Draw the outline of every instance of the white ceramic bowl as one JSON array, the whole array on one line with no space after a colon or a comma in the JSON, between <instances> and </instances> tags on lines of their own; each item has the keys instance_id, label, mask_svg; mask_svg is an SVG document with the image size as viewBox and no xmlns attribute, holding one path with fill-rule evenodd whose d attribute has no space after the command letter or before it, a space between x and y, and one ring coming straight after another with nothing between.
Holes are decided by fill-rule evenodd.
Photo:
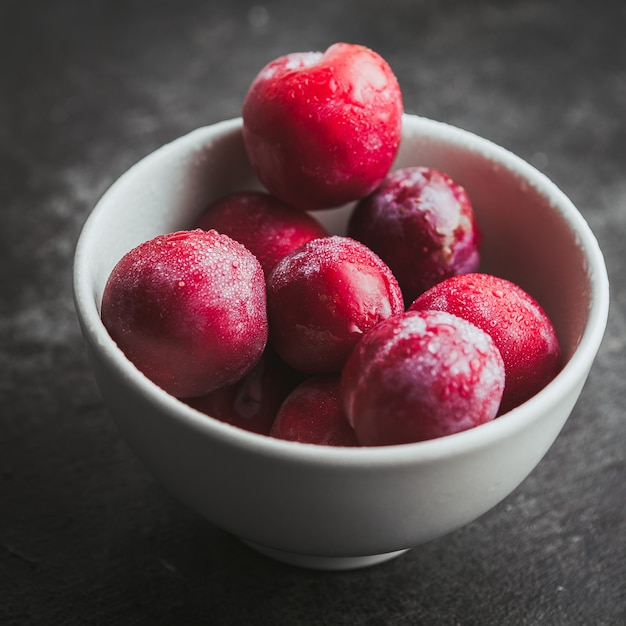
<instances>
[{"instance_id":1,"label":"white ceramic bowl","mask_svg":"<svg viewBox=\"0 0 626 626\"><path fill-rule=\"evenodd\" d=\"M396 166L427 165L446 171L469 191L484 235L482 270L512 279L538 299L551 317L559 335L566 361L564 369L545 389L518 408L488 424L441 439L389 447L345 449L299 444L253 434L214 420L181 403L147 380L117 348L100 321L99 308L105 282L116 261L134 246L158 234L187 227L210 200L232 190L259 186L246 159L239 120L231 120L196 130L149 155L120 178L102 198L85 224L76 249L74 283L75 303L90 358L104 400L130 446L163 486L202 516L265 553L289 563L324 569L346 569L374 564L454 530L476 519L512 492L535 467L556 438L576 402L600 344L607 320L609 291L603 256L586 222L566 196L540 172L506 150L463 130L415 116L405 116L403 141ZM351 207L315 213L333 232L342 233Z\"/></svg>"}]
</instances>

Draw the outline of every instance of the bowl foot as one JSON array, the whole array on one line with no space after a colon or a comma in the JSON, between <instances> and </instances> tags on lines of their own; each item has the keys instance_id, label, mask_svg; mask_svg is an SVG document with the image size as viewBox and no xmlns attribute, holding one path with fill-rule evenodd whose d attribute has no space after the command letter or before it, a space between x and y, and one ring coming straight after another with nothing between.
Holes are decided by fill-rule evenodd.
<instances>
[{"instance_id":1,"label":"bowl foot","mask_svg":"<svg viewBox=\"0 0 626 626\"><path fill-rule=\"evenodd\" d=\"M327 557L294 553L267 547L250 541L242 540L243 543L264 555L276 560L287 564L309 569L336 571L356 569L373 566L387 561L397 557L408 551L410 549L404 549L386 553L362 556L348 557Z\"/></svg>"}]
</instances>

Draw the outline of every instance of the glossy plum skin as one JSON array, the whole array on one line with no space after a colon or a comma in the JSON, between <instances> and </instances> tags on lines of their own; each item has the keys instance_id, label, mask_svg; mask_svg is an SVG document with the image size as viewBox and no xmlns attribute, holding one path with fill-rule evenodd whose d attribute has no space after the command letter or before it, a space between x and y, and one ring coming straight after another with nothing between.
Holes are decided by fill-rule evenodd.
<instances>
[{"instance_id":1,"label":"glossy plum skin","mask_svg":"<svg viewBox=\"0 0 626 626\"><path fill-rule=\"evenodd\" d=\"M340 380L338 375L328 375L308 378L292 391L282 404L269 434L274 437L292 441L322 445L352 447L357 445L354 431L348 422L343 407L340 392Z\"/></svg>"},{"instance_id":2,"label":"glossy plum skin","mask_svg":"<svg viewBox=\"0 0 626 626\"><path fill-rule=\"evenodd\" d=\"M433 287L418 298L408 309L413 311L431 309L446 311L464 318L483 330L492 337L504 360L506 375L506 385L499 413L505 413L533 396L554 378L561 368L561 352L558 338L550 319L537 301L521 288L508 280L488 274L474 273L451 278Z\"/></svg>"},{"instance_id":3,"label":"glossy plum skin","mask_svg":"<svg viewBox=\"0 0 626 626\"><path fill-rule=\"evenodd\" d=\"M115 266L106 284L102 298L101 317L108 332L127 357L150 379L172 395L180 397L197 396L238 380L254 366L264 350L268 331L264 274L258 261L245 247L224 235L197 229L161 235L141 244L126 254Z\"/></svg>"},{"instance_id":4,"label":"glossy plum skin","mask_svg":"<svg viewBox=\"0 0 626 626\"><path fill-rule=\"evenodd\" d=\"M383 320L404 310L401 291L389 268L366 246L347 237L333 236L314 240L289 254L278 263L268 278L267 285L268 313L270 328L270 343L279 355L295 369L311 374L339 372L353 347L364 333Z\"/></svg>"},{"instance_id":5,"label":"glossy plum skin","mask_svg":"<svg viewBox=\"0 0 626 626\"><path fill-rule=\"evenodd\" d=\"M303 378L279 359L270 348L266 348L262 356L252 370L237 382L220 388L200 397L184 399L188 405L212 417L251 432L268 435L280 407L287 396Z\"/></svg>"},{"instance_id":6,"label":"glossy plum skin","mask_svg":"<svg viewBox=\"0 0 626 626\"><path fill-rule=\"evenodd\" d=\"M477 271L480 259L481 235L470 200L464 188L440 171L425 167L410 167L394 171L388 175L377 190L359 202L351 216L348 227L348 235L364 243L377 253L389 266L398 280L407 305L428 288L451 276Z\"/></svg>"},{"instance_id":7,"label":"glossy plum skin","mask_svg":"<svg viewBox=\"0 0 626 626\"><path fill-rule=\"evenodd\" d=\"M277 58L265 66L254 79L245 98L243 108L243 136L250 161L260 180L271 193L288 204L306 210L317 210L335 207L364 196L373 191L388 172L396 156L400 144L403 107L401 92L397 79L387 62L378 54L363 46L338 42L323 52L293 53Z\"/></svg>"},{"instance_id":8,"label":"glossy plum skin","mask_svg":"<svg viewBox=\"0 0 626 626\"><path fill-rule=\"evenodd\" d=\"M460 432L492 420L496 416L504 387L504 364L497 348L488 335L465 320L441 311L412 311L386 320L363 337L350 356L342 373L341 392L348 420L354 428L359 444L365 446L393 445L427 440Z\"/></svg>"},{"instance_id":9,"label":"glossy plum skin","mask_svg":"<svg viewBox=\"0 0 626 626\"><path fill-rule=\"evenodd\" d=\"M293 209L268 193L257 191L240 191L228 195L211 204L202 214L197 221L197 227L207 230L214 229L229 236L247 247L258 259L267 275L278 261L289 252L315 238L328 235L327 231L316 219L306 212Z\"/></svg>"}]
</instances>

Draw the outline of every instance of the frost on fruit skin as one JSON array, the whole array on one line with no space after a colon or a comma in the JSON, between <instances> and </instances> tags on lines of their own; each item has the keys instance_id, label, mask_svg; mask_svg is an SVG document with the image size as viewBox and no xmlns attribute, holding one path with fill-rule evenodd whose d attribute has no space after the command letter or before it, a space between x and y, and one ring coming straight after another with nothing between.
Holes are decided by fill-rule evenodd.
<instances>
[{"instance_id":1,"label":"frost on fruit skin","mask_svg":"<svg viewBox=\"0 0 626 626\"><path fill-rule=\"evenodd\" d=\"M260 71L251 84L243 104L243 136L248 156L259 179L271 193L290 205L307 210L332 208L362 197L373 191L388 172L396 156L400 144L403 107L401 91L397 79L387 62L378 54L363 46L337 42L323 53L294 53L275 59Z\"/></svg>"},{"instance_id":2,"label":"frost on fruit skin","mask_svg":"<svg viewBox=\"0 0 626 626\"><path fill-rule=\"evenodd\" d=\"M284 257L275 267L267 280L268 315L270 327L270 343L279 355L294 368L310 374L339 372L353 347L364 333L383 320L404 310L402 295L396 280L387 266L366 246L347 237L332 236L313 240Z\"/></svg>"},{"instance_id":3,"label":"frost on fruit skin","mask_svg":"<svg viewBox=\"0 0 626 626\"><path fill-rule=\"evenodd\" d=\"M266 296L264 274L258 261L245 247L226 236L198 229L161 235L136 247L124 256L114 268L105 286L101 309L102 320L109 333L129 359L151 380L173 395L180 397L198 396L235 381L248 372L261 356L267 340Z\"/></svg>"},{"instance_id":4,"label":"frost on fruit skin","mask_svg":"<svg viewBox=\"0 0 626 626\"><path fill-rule=\"evenodd\" d=\"M323 445L352 447L357 445L354 431L347 421L340 395L340 380L338 375L327 375L308 378L294 389L283 402L269 435L277 438L304 443Z\"/></svg>"},{"instance_id":5,"label":"frost on fruit skin","mask_svg":"<svg viewBox=\"0 0 626 626\"><path fill-rule=\"evenodd\" d=\"M470 200L464 188L440 171L425 167L410 167L394 171L385 178L378 189L358 203L351 216L348 227L348 235L364 243L378 254L389 266L398 280L407 305L423 292L447 277L477 271L480 258L481 235Z\"/></svg>"},{"instance_id":6,"label":"frost on fruit skin","mask_svg":"<svg viewBox=\"0 0 626 626\"><path fill-rule=\"evenodd\" d=\"M216 201L207 208L197 221L197 227L207 230L214 229L229 236L244 245L257 257L267 275L278 261L288 253L315 238L326 236L328 232L316 219L306 212L290 207L267 193L256 191L243 191L233 193Z\"/></svg>"},{"instance_id":7,"label":"frost on fruit skin","mask_svg":"<svg viewBox=\"0 0 626 626\"><path fill-rule=\"evenodd\" d=\"M465 320L441 311L413 311L387 319L363 337L349 357L342 374L341 391L346 413L360 445L373 446L408 443L431 439L459 432L492 420L496 415L504 387L504 365L498 350L488 335Z\"/></svg>"},{"instance_id":8,"label":"frost on fruit skin","mask_svg":"<svg viewBox=\"0 0 626 626\"><path fill-rule=\"evenodd\" d=\"M503 357L506 373L506 384L500 412L504 413L532 397L554 378L561 368L561 352L557 335L551 321L538 302L517 285L505 279L487 274L473 273L447 279L424 293L410 306L408 310L420 310L433 309L445 311L462 317L488 333L493 339Z\"/></svg>"}]
</instances>

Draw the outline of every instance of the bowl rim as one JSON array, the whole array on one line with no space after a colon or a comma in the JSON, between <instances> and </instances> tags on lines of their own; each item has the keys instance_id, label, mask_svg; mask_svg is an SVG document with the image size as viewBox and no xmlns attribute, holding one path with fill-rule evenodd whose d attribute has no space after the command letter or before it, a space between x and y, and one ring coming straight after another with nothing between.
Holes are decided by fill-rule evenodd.
<instances>
[{"instance_id":1,"label":"bowl rim","mask_svg":"<svg viewBox=\"0 0 626 626\"><path fill-rule=\"evenodd\" d=\"M575 234L584 255L591 290L587 321L577 347L558 375L542 390L521 405L494 420L465 431L426 441L377 447L330 447L282 440L250 432L207 416L167 393L146 377L128 360L109 335L101 321L88 266L89 243L96 234L98 217L105 212L110 197L141 169L146 168L166 153L230 134L241 133L242 119L238 117L197 128L165 144L141 159L122 174L104 193L86 219L76 244L73 267L73 294L75 307L85 340L111 368L115 369L135 391L156 408L186 427L218 440L227 445L285 461L327 466L374 467L412 465L472 452L521 431L528 423L541 418L540 406L555 407L561 398L584 381L600 346L607 325L609 306L609 282L605 261L597 240L585 219L571 201L551 179L524 160L507 149L470 131L439 121L406 113L403 118L405 128L463 148L497 163L501 167L518 175L536 188L564 218Z\"/></svg>"}]
</instances>

